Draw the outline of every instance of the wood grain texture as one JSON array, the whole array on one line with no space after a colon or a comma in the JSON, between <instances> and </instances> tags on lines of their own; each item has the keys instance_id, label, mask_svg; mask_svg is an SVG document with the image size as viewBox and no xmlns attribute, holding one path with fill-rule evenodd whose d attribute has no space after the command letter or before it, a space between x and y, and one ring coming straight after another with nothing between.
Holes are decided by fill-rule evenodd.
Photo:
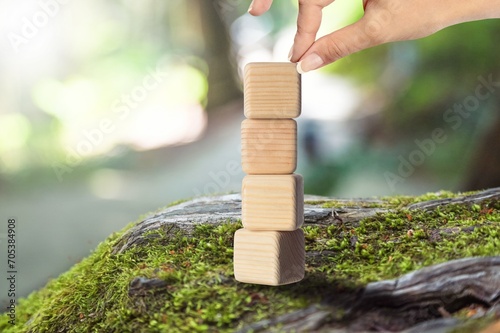
<instances>
[{"instance_id":1,"label":"wood grain texture","mask_svg":"<svg viewBox=\"0 0 500 333\"><path fill-rule=\"evenodd\" d=\"M245 116L250 119L265 118L294 118L299 116L301 112L301 78L296 69L296 64L290 63L268 62L270 63L250 63L245 67L244 76L244 108Z\"/></svg>"},{"instance_id":2,"label":"wood grain texture","mask_svg":"<svg viewBox=\"0 0 500 333\"><path fill-rule=\"evenodd\" d=\"M242 122L241 128L242 160L242 167L244 172L248 174L291 174L296 170L297 156L297 123L292 119L247 119Z\"/></svg>"},{"instance_id":3,"label":"wood grain texture","mask_svg":"<svg viewBox=\"0 0 500 333\"><path fill-rule=\"evenodd\" d=\"M291 231L298 229L303 225L304 216L303 177L297 174L290 175L248 175L243 179L242 190L242 220L244 228L256 231L262 230Z\"/></svg>"},{"instance_id":4,"label":"wood grain texture","mask_svg":"<svg viewBox=\"0 0 500 333\"><path fill-rule=\"evenodd\" d=\"M234 244L234 271L236 280L241 282L274 286L288 284L300 281L304 277L305 265L305 246L304 235L301 229L293 231L252 231L245 229L240 229L235 233Z\"/></svg>"}]
</instances>

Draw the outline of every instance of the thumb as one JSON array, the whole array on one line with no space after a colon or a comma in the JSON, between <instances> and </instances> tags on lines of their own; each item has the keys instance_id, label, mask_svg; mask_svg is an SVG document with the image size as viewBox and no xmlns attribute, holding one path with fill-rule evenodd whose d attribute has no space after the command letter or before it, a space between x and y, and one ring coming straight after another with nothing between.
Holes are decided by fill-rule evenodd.
<instances>
[{"instance_id":1,"label":"thumb","mask_svg":"<svg viewBox=\"0 0 500 333\"><path fill-rule=\"evenodd\" d=\"M353 53L381 44L371 33L363 18L352 24L323 37L314 42L299 60L297 66L297 70L302 74L306 72L320 68Z\"/></svg>"}]
</instances>

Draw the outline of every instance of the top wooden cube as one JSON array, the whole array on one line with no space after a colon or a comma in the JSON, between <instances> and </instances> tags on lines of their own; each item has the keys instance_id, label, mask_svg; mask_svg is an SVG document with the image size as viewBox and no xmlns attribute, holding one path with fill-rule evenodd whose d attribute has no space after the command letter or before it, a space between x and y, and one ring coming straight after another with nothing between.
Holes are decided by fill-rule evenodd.
<instances>
[{"instance_id":1,"label":"top wooden cube","mask_svg":"<svg viewBox=\"0 0 500 333\"><path fill-rule=\"evenodd\" d=\"M250 63L245 67L244 78L244 112L246 117L250 119L258 119L295 118L301 115L301 80L300 75L296 69L296 64L290 63L268 62L270 63L261 62L263 63Z\"/></svg>"}]
</instances>

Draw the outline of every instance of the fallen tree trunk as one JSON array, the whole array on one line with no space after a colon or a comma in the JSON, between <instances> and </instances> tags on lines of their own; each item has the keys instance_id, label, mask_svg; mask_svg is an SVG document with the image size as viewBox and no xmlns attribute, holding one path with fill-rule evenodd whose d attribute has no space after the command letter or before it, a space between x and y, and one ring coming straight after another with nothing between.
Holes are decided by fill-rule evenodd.
<instances>
[{"instance_id":1,"label":"fallen tree trunk","mask_svg":"<svg viewBox=\"0 0 500 333\"><path fill-rule=\"evenodd\" d=\"M456 318L452 319L450 314L467 307L477 307L488 309L500 316L500 257L478 257L457 260L421 269L397 279L371 283L358 291L341 296L342 302L333 301L334 307L329 307L329 300L277 318L265 320L245 327L240 332L255 332L277 326L293 331L308 331L328 327L330 322L339 332L343 328L346 332L371 331L401 331L413 326L408 332L423 332L431 329L435 332L446 332L450 329L463 323ZM120 253L134 246L144 245L147 241L143 234L159 228L179 228L190 233L197 223L209 223L216 224L241 219L241 197L237 194L219 197L197 199L170 208L156 214L140 223L125 234L115 248L115 253ZM383 200L334 200L336 207L324 208L320 205L329 202L329 198L306 196L305 215L305 225L349 224L357 227L361 220L394 210L395 206L385 205ZM468 195L442 199L429 200L398 207L398 209L419 210L428 211L451 205L465 205L469 210L474 205L493 200L500 201L500 187ZM348 323L331 322L331 313L339 309L348 314L341 320ZM330 256L329 252L315 253L309 252L306 257L316 260L323 255ZM339 297L338 293L327 297L334 300Z\"/></svg>"},{"instance_id":2,"label":"fallen tree trunk","mask_svg":"<svg viewBox=\"0 0 500 333\"><path fill-rule=\"evenodd\" d=\"M445 193L431 194L416 198L406 197L343 200L306 196L304 233L306 238L306 278L293 285L274 287L244 284L234 281L232 269L232 246L234 231L241 227L241 199L238 194L195 199L166 208L133 225L123 232L112 236L89 257L30 297L29 301L18 305L18 318L22 318L12 332L70 332L74 331L147 332L209 331L214 332L263 332L286 331L305 332L449 332L455 328L466 332L479 332L482 327L500 317L500 188L464 195ZM8 333L7 316L0 316L0 331Z\"/></svg>"},{"instance_id":3,"label":"fallen tree trunk","mask_svg":"<svg viewBox=\"0 0 500 333\"><path fill-rule=\"evenodd\" d=\"M121 253L132 247L144 244L147 240L143 235L159 229L174 230L180 229L190 234L198 224L218 224L230 221L235 222L241 220L241 196L236 194L216 197L204 197L179 204L159 212L139 223L123 235L119 243L115 248L114 253ZM304 220L306 225L327 225L341 221L355 224L364 218L371 217L378 213L388 212L389 208L378 207L377 205L382 205L384 201L363 199L355 200L336 200L338 204L346 203L352 205L348 207L340 207L336 209L321 207L321 203L328 202L328 198L306 195L305 200ZM338 217L333 216L335 211ZM308 204L309 201L316 204ZM371 208L365 206L375 206Z\"/></svg>"},{"instance_id":4,"label":"fallen tree trunk","mask_svg":"<svg viewBox=\"0 0 500 333\"><path fill-rule=\"evenodd\" d=\"M456 327L463 326L464 322L452 317L452 313L464 308L482 308L479 317L488 313L494 316L500 316L500 257L470 258L460 259L429 267L413 272L396 279L370 283L356 293L328 295L324 302L286 315L252 324L240 330L238 333L267 331L269 327L279 326L286 331L313 331L330 328L336 332L364 332L368 331L383 332L447 332ZM331 315L340 309L345 309L347 314L342 321L332 321Z\"/></svg>"}]
</instances>

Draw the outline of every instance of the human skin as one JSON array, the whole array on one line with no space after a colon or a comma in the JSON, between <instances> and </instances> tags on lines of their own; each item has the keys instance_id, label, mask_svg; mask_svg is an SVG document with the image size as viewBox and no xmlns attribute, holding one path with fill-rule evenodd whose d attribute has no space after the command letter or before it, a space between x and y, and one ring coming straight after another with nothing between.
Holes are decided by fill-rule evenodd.
<instances>
[{"instance_id":1,"label":"human skin","mask_svg":"<svg viewBox=\"0 0 500 333\"><path fill-rule=\"evenodd\" d=\"M335 0L299 0L299 11L297 21L297 30L292 48L289 57L290 61L298 63L297 70L302 73L322 67L350 54L375 46L390 42L417 39L428 36L446 27L460 23L471 21L486 19L500 18L500 0L363 0L364 15L354 23L316 40L316 35L320 26L322 17L322 9L331 4ZM273 0L253 0L248 13L257 16L263 14L270 8Z\"/></svg>"}]
</instances>

